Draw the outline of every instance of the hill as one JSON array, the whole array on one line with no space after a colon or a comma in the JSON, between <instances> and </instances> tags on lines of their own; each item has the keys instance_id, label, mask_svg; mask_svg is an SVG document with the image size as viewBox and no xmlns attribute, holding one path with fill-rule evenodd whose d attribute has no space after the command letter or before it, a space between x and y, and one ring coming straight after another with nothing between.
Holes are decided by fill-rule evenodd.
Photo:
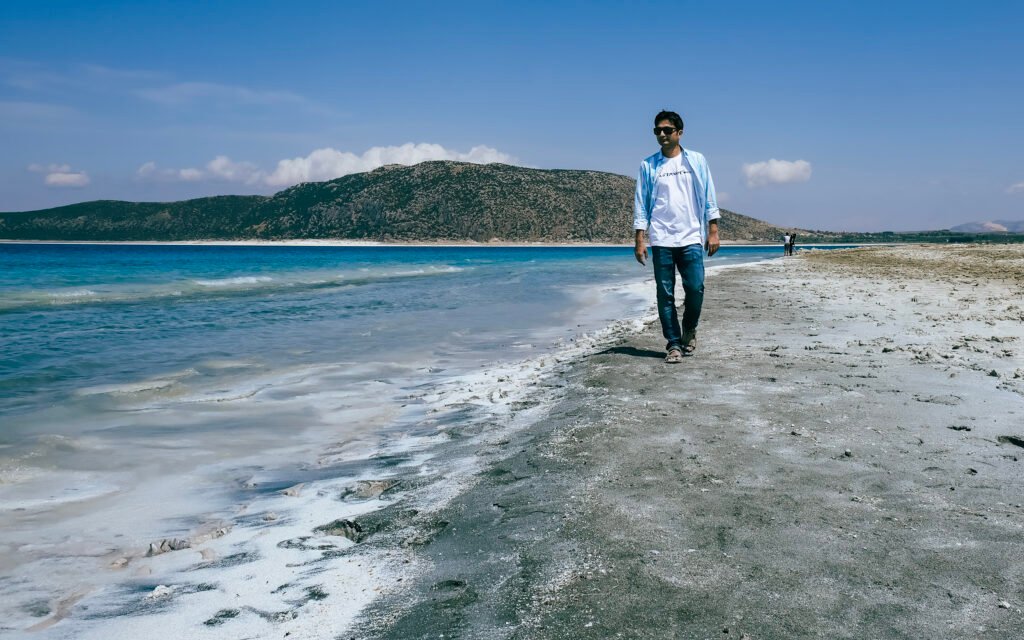
<instances>
[{"instance_id":1,"label":"hill","mask_svg":"<svg viewBox=\"0 0 1024 640\"><path fill-rule=\"evenodd\" d=\"M997 220L993 221L966 223L952 227L951 231L970 233L1024 233L1024 220L1013 221L1003 220Z\"/></svg>"},{"instance_id":2,"label":"hill","mask_svg":"<svg viewBox=\"0 0 1024 640\"><path fill-rule=\"evenodd\" d=\"M0 213L0 239L128 241L132 240L181 240L223 238L222 231L227 226L236 226L241 214L267 198L259 196L217 196L170 203L139 203L119 201L95 201L36 211L12 213Z\"/></svg>"},{"instance_id":3,"label":"hill","mask_svg":"<svg viewBox=\"0 0 1024 640\"><path fill-rule=\"evenodd\" d=\"M165 203L136 203L116 201L96 201L31 212L0 213L0 239L135 241L279 239L350 239L404 242L446 241L577 242L630 243L634 178L609 173L573 170L537 170L501 164L484 165L433 160L412 166L392 165L323 182L301 184L270 196L223 196ZM776 242L784 230L760 220L723 210L722 233L729 241Z\"/></svg>"}]
</instances>

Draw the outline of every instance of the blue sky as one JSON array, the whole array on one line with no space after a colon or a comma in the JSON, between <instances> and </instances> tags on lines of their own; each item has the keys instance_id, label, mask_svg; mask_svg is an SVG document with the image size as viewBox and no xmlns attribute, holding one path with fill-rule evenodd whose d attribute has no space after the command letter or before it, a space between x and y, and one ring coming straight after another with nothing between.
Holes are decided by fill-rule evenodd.
<instances>
[{"instance_id":1,"label":"blue sky","mask_svg":"<svg viewBox=\"0 0 1024 640\"><path fill-rule=\"evenodd\" d=\"M840 230L933 229L979 220L1024 219L1024 2L672 2L360 3L326 2L79 2L3 0L0 14L0 211L25 210L96 199L167 200L226 193L271 193L302 180L323 179L390 163L436 158L509 162L531 167L603 170L633 176L642 158L656 151L650 120L662 106L680 111L686 122L684 144L707 155L724 207L781 225Z\"/></svg>"}]
</instances>

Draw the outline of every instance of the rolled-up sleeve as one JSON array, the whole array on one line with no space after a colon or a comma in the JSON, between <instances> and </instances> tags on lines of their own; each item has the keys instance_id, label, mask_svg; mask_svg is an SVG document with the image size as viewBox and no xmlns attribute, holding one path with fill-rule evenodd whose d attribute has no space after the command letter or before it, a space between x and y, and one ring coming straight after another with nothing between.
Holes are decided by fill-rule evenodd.
<instances>
[{"instance_id":1,"label":"rolled-up sleeve","mask_svg":"<svg viewBox=\"0 0 1024 640\"><path fill-rule=\"evenodd\" d=\"M647 210L646 199L644 192L645 181L643 164L642 163L638 173L636 184L634 203L634 230L646 230L650 222L650 212Z\"/></svg>"},{"instance_id":2,"label":"rolled-up sleeve","mask_svg":"<svg viewBox=\"0 0 1024 640\"><path fill-rule=\"evenodd\" d=\"M709 166L705 164L707 176L706 184L705 203L705 219L709 222L721 218L721 214L717 204L717 198L714 184Z\"/></svg>"}]
</instances>

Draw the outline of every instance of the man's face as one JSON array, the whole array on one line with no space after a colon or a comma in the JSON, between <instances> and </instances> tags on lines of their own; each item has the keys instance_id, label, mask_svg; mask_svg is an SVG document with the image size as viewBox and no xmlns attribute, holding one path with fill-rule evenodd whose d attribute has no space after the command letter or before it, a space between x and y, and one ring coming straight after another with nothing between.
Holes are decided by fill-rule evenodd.
<instances>
[{"instance_id":1,"label":"man's face","mask_svg":"<svg viewBox=\"0 0 1024 640\"><path fill-rule=\"evenodd\" d=\"M659 145L663 148L669 148L679 144L682 134L682 130L675 128L671 121L667 120L660 120L655 127L655 134Z\"/></svg>"}]
</instances>

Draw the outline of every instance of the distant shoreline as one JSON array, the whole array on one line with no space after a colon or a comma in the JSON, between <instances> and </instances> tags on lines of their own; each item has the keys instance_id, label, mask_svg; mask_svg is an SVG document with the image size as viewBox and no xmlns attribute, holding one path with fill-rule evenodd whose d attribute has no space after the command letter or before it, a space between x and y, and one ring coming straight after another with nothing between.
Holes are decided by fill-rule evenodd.
<instances>
[{"instance_id":1,"label":"distant shoreline","mask_svg":"<svg viewBox=\"0 0 1024 640\"><path fill-rule=\"evenodd\" d=\"M272 240L196 240L174 241L117 241L85 240L79 241L63 240L22 240L0 239L0 244L57 245L179 246L265 246L269 247L288 246L359 247L475 247L483 248L536 247L567 248L573 247L594 248L631 248L633 243L583 243L511 242L390 242L324 239ZM902 244L918 244L913 243L887 242L883 243L833 242L809 242L805 244L798 244L797 249L809 246L843 246L847 245L868 246L888 246ZM722 246L761 247L776 247L781 249L783 243L731 242L723 242Z\"/></svg>"}]
</instances>

